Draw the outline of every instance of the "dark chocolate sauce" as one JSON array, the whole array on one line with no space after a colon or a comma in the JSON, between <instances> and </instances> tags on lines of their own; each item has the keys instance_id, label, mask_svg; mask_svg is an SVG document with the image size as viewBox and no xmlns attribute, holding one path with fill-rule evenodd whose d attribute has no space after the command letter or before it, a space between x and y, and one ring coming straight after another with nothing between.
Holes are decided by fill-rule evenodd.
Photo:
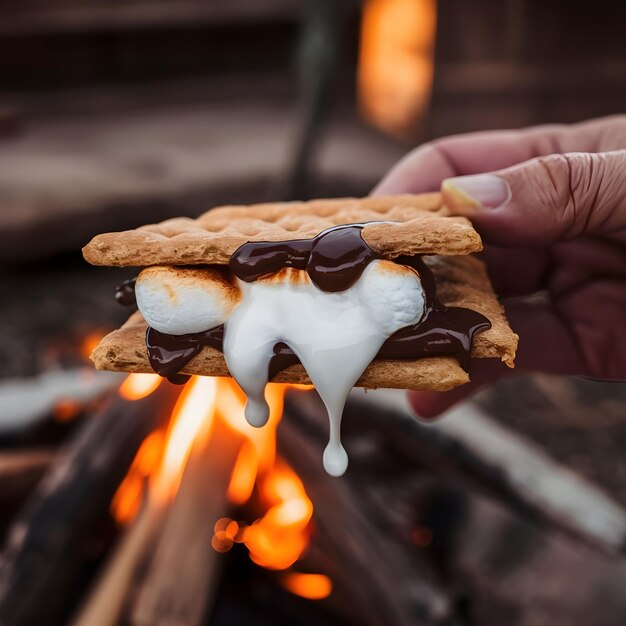
<instances>
[{"instance_id":1,"label":"dark chocolate sauce","mask_svg":"<svg viewBox=\"0 0 626 626\"><path fill-rule=\"evenodd\" d=\"M437 298L435 281L433 273L421 257L399 257L396 262L414 268L420 276L425 296L425 309L422 318L416 323L396 331L383 345L376 358L391 359L413 359L431 356L455 356L465 371L469 371L469 362L473 338L476 333L490 328L491 324L487 318L480 313L470 309L459 307L446 307Z\"/></svg>"},{"instance_id":2,"label":"dark chocolate sauce","mask_svg":"<svg viewBox=\"0 0 626 626\"><path fill-rule=\"evenodd\" d=\"M180 370L206 346L212 347L222 352L223 347L224 326L221 325L207 331L180 335L173 335L162 333L149 326L146 333L146 344L150 363L155 372L176 384L181 384L188 380L179 374Z\"/></svg>"},{"instance_id":3,"label":"dark chocolate sauce","mask_svg":"<svg viewBox=\"0 0 626 626\"><path fill-rule=\"evenodd\" d=\"M115 295L115 299L120 305L127 306L136 306L135 288L136 278L133 278L125 281L116 287Z\"/></svg>"},{"instance_id":4,"label":"dark chocolate sauce","mask_svg":"<svg viewBox=\"0 0 626 626\"><path fill-rule=\"evenodd\" d=\"M243 281L252 282L263 276L286 267L306 270L314 284L325 292L343 292L355 283L371 261L380 258L361 237L362 225L343 225L326 230L313 239L296 240L283 242L249 242L240 247L230 258L229 269ZM395 261L418 271L425 296L425 310L419 322L399 330L386 340L376 358L386 359L414 359L438 356L455 356L464 370L468 370L473 338L475 334L491 327L489 320L481 314L470 309L444 306L437 297L435 280L431 270L421 257L400 257ZM220 326L208 331L178 336L164 334L148 327L146 341L151 365L156 372L174 382L184 382L180 370L207 345L222 351L224 328ZM300 362L286 343L280 342L274 346L274 352L268 368L268 381L280 371Z\"/></svg>"},{"instance_id":5,"label":"dark chocolate sauce","mask_svg":"<svg viewBox=\"0 0 626 626\"><path fill-rule=\"evenodd\" d=\"M185 384L190 376L179 373L206 345L223 352L223 342L224 326L220 325L209 331L180 335L171 335L159 332L149 326L146 332L146 343L150 363L155 372L164 377L174 384ZM279 372L288 367L299 363L298 358L285 343L279 342L274 347L274 352L268 367L268 379L270 380Z\"/></svg>"},{"instance_id":6,"label":"dark chocolate sauce","mask_svg":"<svg viewBox=\"0 0 626 626\"><path fill-rule=\"evenodd\" d=\"M362 225L358 225L341 225L327 229L312 239L304 239L281 242L249 242L239 247L231 257L229 267L233 274L245 282L252 282L265 275L276 272L285 267L291 267L302 270L306 270L313 283L321 290L327 292L343 292L356 283L367 266L372 260L380 258L366 243L361 236Z\"/></svg>"}]
</instances>

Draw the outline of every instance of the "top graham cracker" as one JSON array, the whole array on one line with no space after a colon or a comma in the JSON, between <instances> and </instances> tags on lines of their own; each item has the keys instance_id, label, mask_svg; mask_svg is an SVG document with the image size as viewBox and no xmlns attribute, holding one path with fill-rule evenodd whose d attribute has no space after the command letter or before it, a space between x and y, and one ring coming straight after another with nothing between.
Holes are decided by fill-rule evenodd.
<instances>
[{"instance_id":1,"label":"top graham cracker","mask_svg":"<svg viewBox=\"0 0 626 626\"><path fill-rule=\"evenodd\" d=\"M225 206L208 211L196 219L177 218L131 230L97 235L83 250L84 258L94 265L143 267L157 265L227 264L231 256L239 246L251 241L282 241L311 238L330 227L343 224L378 222L365 225L362 231L363 238L370 247L384 258L393 259L401 255L433 254L446 255L463 255L482 250L481 238L466 218L449 216L438 192L427 194L315 200L306 202L269 203L245 206Z\"/></svg>"}]
</instances>

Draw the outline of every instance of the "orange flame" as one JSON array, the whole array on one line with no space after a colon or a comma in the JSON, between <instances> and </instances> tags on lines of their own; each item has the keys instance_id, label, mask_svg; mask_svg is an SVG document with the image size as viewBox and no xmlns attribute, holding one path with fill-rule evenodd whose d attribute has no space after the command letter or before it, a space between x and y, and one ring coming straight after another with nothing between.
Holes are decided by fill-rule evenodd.
<instances>
[{"instance_id":1,"label":"orange flame","mask_svg":"<svg viewBox=\"0 0 626 626\"><path fill-rule=\"evenodd\" d=\"M255 563L270 569L286 569L302 556L309 542L309 523L313 514L313 506L299 477L284 461L278 461L276 465L262 478L259 487L261 501L267 509L265 514L251 525L241 530L241 540L250 552L250 557Z\"/></svg>"},{"instance_id":2,"label":"orange flame","mask_svg":"<svg viewBox=\"0 0 626 626\"><path fill-rule=\"evenodd\" d=\"M81 403L74 399L70 398L64 398L58 400L54 408L53 417L57 422L67 422L72 420L78 416L83 407Z\"/></svg>"},{"instance_id":3,"label":"orange flame","mask_svg":"<svg viewBox=\"0 0 626 626\"><path fill-rule=\"evenodd\" d=\"M296 385L270 384L266 387L266 399L270 408L270 416L267 424L261 429L254 428L247 423L244 415L245 397L231 379L223 379L220 387L218 413L229 426L244 436L246 440L240 452L232 473L227 495L233 504L243 504L250 498L256 485L265 514L250 525L240 525L236 536L230 538L224 535L223 528L215 532L214 547L219 551L226 551L236 542L245 544L253 561L262 566L271 569L287 569L305 552L309 539L308 525L313 513L313 506L299 477L284 461L276 458L276 430L282 414L285 392ZM312 387L299 384L298 388L310 389Z\"/></svg>"},{"instance_id":4,"label":"orange flame","mask_svg":"<svg viewBox=\"0 0 626 626\"><path fill-rule=\"evenodd\" d=\"M219 380L219 401L217 409L218 415L229 427L244 437L254 449L258 466L258 471L265 471L274 464L276 453L276 429L282 415L284 400L284 394L289 385L277 384L269 384L266 388L265 396L270 408L270 414L267 424L261 428L255 428L246 421L244 413L246 401L246 397L233 380L224 378Z\"/></svg>"},{"instance_id":5,"label":"orange flame","mask_svg":"<svg viewBox=\"0 0 626 626\"><path fill-rule=\"evenodd\" d=\"M151 394L161 383L163 379L158 374L133 373L126 378L118 390L120 396L125 399L132 401L141 399Z\"/></svg>"},{"instance_id":6,"label":"orange flame","mask_svg":"<svg viewBox=\"0 0 626 626\"><path fill-rule=\"evenodd\" d=\"M254 447L250 441L246 441L242 446L233 469L227 492L227 496L230 502L234 504L242 504L249 500L252 494L258 471L258 454Z\"/></svg>"},{"instance_id":7,"label":"orange flame","mask_svg":"<svg viewBox=\"0 0 626 626\"><path fill-rule=\"evenodd\" d=\"M436 27L436 0L367 0L363 13L358 74L358 89L361 112L367 120L390 134L403 138L412 131L423 115L429 102L434 71L433 53Z\"/></svg>"},{"instance_id":8,"label":"orange flame","mask_svg":"<svg viewBox=\"0 0 626 626\"><path fill-rule=\"evenodd\" d=\"M80 354L87 360L103 338L109 331L102 329L94 329L87 334L82 340L80 344Z\"/></svg>"},{"instance_id":9,"label":"orange flame","mask_svg":"<svg viewBox=\"0 0 626 626\"><path fill-rule=\"evenodd\" d=\"M209 436L215 413L215 408L217 384L214 378L193 377L180 395L172 413L167 434L156 430L143 442L136 455L126 476L120 485L111 503L111 512L118 523L123 524L132 521L138 512L145 493L145 485L150 483L150 496L159 501L164 501L173 497L177 490L193 445L195 441L202 442ZM147 388L143 379L133 379L142 381L137 387L143 386L143 393ZM137 376L143 377L147 375L131 374L125 382ZM129 385L129 390L135 386L134 382Z\"/></svg>"},{"instance_id":10,"label":"orange flame","mask_svg":"<svg viewBox=\"0 0 626 626\"><path fill-rule=\"evenodd\" d=\"M242 444L232 471L226 496L233 505L245 504L255 493L265 513L251 524L223 518L215 523L212 545L217 552L227 552L236 543L245 544L254 563L270 569L281 570L289 568L303 555L309 543L313 505L300 478L290 466L276 455L276 430L282 414L285 394L290 385L271 384L266 387L266 398L270 407L269 422L260 430L249 425L244 417L245 397L233 379L193 377L184 389L173 411L167 432L156 431L144 441L112 502L112 513L120 524L129 522L136 516L147 493L158 500L172 498L177 490L193 445L208 441L215 418L220 419L233 431L233 436L243 437ZM294 574L285 578L287 588L304 597L322 598L330 593L330 582L325 576L309 574ZM123 384L125 397L142 397L156 388L154 379L133 373Z\"/></svg>"},{"instance_id":11,"label":"orange flame","mask_svg":"<svg viewBox=\"0 0 626 626\"><path fill-rule=\"evenodd\" d=\"M111 511L115 520L120 524L126 524L132 521L139 511L143 496L145 486L158 462L162 454L165 442L164 432L159 430L152 433L144 440L135 457L128 472L116 492L111 504Z\"/></svg>"},{"instance_id":12,"label":"orange flame","mask_svg":"<svg viewBox=\"0 0 626 626\"><path fill-rule=\"evenodd\" d=\"M167 434L162 458L151 485L157 498L166 500L172 498L177 491L192 448L196 441L200 443L205 442L209 436L214 421L217 391L217 382L215 378L194 376L185 387L178 400L173 410Z\"/></svg>"},{"instance_id":13,"label":"orange flame","mask_svg":"<svg viewBox=\"0 0 626 626\"><path fill-rule=\"evenodd\" d=\"M282 581L283 586L292 593L308 599L315 600L323 599L329 596L332 591L332 583L329 577L321 574L306 574L293 572L285 575Z\"/></svg>"}]
</instances>

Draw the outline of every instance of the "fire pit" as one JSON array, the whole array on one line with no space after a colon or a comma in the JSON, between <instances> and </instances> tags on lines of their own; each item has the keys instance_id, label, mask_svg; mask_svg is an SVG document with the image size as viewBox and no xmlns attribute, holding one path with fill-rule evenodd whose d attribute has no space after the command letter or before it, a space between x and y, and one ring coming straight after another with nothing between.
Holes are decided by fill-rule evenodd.
<instances>
[{"instance_id":1,"label":"fire pit","mask_svg":"<svg viewBox=\"0 0 626 626\"><path fill-rule=\"evenodd\" d=\"M519 538L501 553L515 571L519 560L534 559L532 543L548 536L545 549L557 559L573 559L569 543L597 568L608 567L603 553L620 551L626 539L626 516L621 507L576 474L556 464L529 442L495 423L475 405L463 408L438 425L420 425L410 416L402 396L392 392L355 393L346 410L345 439L352 461L346 477L335 479L322 472L320 457L327 431L325 411L314 391L299 386L271 384L267 391L272 413L267 427L255 430L244 421L244 395L230 379L194 378L182 389L149 374L132 374L80 410L89 416L78 419L71 440L56 453L23 458L24 467L15 471L31 494L12 522L0 568L0 614L3 624L186 624L254 624L260 615L271 624L292 623L295 615L304 624L453 624L480 610L481 591L471 591L470 579L479 589L493 574L474 570L465 582L457 560L472 552L464 543L477 536L476 523ZM515 603L496 588L489 611L513 611ZM48 467L36 488L30 475L39 476Z\"/></svg>"}]
</instances>

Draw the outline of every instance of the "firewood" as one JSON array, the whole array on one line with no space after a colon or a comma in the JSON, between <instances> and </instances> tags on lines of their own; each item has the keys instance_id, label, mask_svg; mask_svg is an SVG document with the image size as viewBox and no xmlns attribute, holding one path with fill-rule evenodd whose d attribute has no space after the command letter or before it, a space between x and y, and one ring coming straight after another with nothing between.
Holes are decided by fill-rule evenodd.
<instances>
[{"instance_id":1,"label":"firewood","mask_svg":"<svg viewBox=\"0 0 626 626\"><path fill-rule=\"evenodd\" d=\"M311 426L321 426L319 418L326 415L314 400L289 404L286 417L279 427L279 449L300 476L315 507L313 544L301 564L295 566L329 575L333 583L334 592L326 601L346 622L365 625L394 624L401 626L420 626L430 624L452 623L453 607L450 599L438 584L428 563L418 555L408 536L393 531L390 519L394 517L393 496L388 497L387 510L372 503L371 487L366 477L350 468L344 477L337 479L324 474L321 464L321 451L325 435L322 428L316 431ZM388 494L393 485L386 485ZM307 410L315 414L306 416Z\"/></svg>"},{"instance_id":2,"label":"firewood","mask_svg":"<svg viewBox=\"0 0 626 626\"><path fill-rule=\"evenodd\" d=\"M368 419L364 421L375 431L387 435L395 431L394 443L417 458L433 473L456 478L482 492L486 492L513 509L555 530L563 532L609 554L623 553L626 548L626 510L616 501L598 487L571 469L555 461L535 443L495 421L474 404L466 404L452 410L443 419L428 425L420 424L413 415L406 399L406 394L384 391L369 395L367 404L357 401L357 407L364 409Z\"/></svg>"},{"instance_id":3,"label":"firewood","mask_svg":"<svg viewBox=\"0 0 626 626\"><path fill-rule=\"evenodd\" d=\"M0 501L5 501L19 496L35 486L44 474L47 468L55 457L55 451L47 449L33 450L21 450L0 452Z\"/></svg>"},{"instance_id":4,"label":"firewood","mask_svg":"<svg viewBox=\"0 0 626 626\"><path fill-rule=\"evenodd\" d=\"M143 508L128 530L124 534L104 569L97 578L88 596L72 618L72 626L114 626L119 623L119 618L124 606L133 577L148 553L153 549L166 512L162 502L151 501L147 499Z\"/></svg>"},{"instance_id":5,"label":"firewood","mask_svg":"<svg viewBox=\"0 0 626 626\"><path fill-rule=\"evenodd\" d=\"M127 471L141 442L168 417L179 391L176 387L164 383L147 398L131 402L116 397L84 423L68 445L62 457L44 478L12 525L4 552L0 559L0 622L5 626L16 624L54 624L62 621L76 598L76 590L85 578L84 568L89 559L86 555L108 515L111 500L120 482Z\"/></svg>"},{"instance_id":6,"label":"firewood","mask_svg":"<svg viewBox=\"0 0 626 626\"><path fill-rule=\"evenodd\" d=\"M241 444L241 437L218 421L213 426L208 443L204 449L193 451L175 501L169 511L150 564L143 578L136 583L137 588L130 612L129 622L134 626L152 626L158 623L174 626L196 626L201 624L212 603L217 584L219 565L223 560L211 547L214 521L229 514L231 507L226 496L228 484Z\"/></svg>"}]
</instances>

